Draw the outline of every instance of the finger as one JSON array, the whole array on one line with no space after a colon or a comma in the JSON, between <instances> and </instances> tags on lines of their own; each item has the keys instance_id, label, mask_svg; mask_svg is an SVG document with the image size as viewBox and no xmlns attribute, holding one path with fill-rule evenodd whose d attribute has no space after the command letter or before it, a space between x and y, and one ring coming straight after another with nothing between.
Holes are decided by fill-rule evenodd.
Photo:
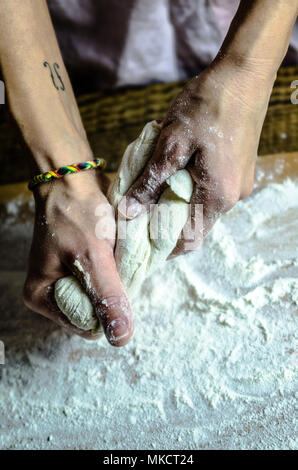
<instances>
[{"instance_id":1,"label":"finger","mask_svg":"<svg viewBox=\"0 0 298 470\"><path fill-rule=\"evenodd\" d=\"M81 282L92 302L95 312L99 319L102 325L108 340L113 346L122 346L126 344L132 336L134 327L132 311L118 274L112 248L106 240L97 241L96 247L87 256L81 256L76 259L70 268Z\"/></svg>"},{"instance_id":2,"label":"finger","mask_svg":"<svg viewBox=\"0 0 298 470\"><path fill-rule=\"evenodd\" d=\"M240 198L240 185L235 176L230 172L227 177L218 178L211 175L202 158L200 151L194 156L187 168L196 184L192 195L191 204L191 215L184 228L177 244L170 257L176 256L196 249L202 244L203 240L212 228L217 219L223 214L229 211L237 202ZM213 166L213 171L216 175L215 166Z\"/></svg>"},{"instance_id":3,"label":"finger","mask_svg":"<svg viewBox=\"0 0 298 470\"><path fill-rule=\"evenodd\" d=\"M181 129L179 134L179 128L175 129L172 125L162 129L156 148L152 156L146 165L142 173L125 196L125 203L121 205L121 213L128 219L134 218L147 210L150 204L155 204L166 186L166 180L178 170L184 168L190 157L190 145L188 140L181 133Z\"/></svg>"},{"instance_id":4,"label":"finger","mask_svg":"<svg viewBox=\"0 0 298 470\"><path fill-rule=\"evenodd\" d=\"M176 246L168 258L171 259L177 256L196 250L201 244L203 239L204 233L204 220L203 207L201 199L199 195L198 185L195 185L193 191L192 197L189 206L189 214L188 219L185 225L182 230L178 240Z\"/></svg>"},{"instance_id":5,"label":"finger","mask_svg":"<svg viewBox=\"0 0 298 470\"><path fill-rule=\"evenodd\" d=\"M207 235L218 218L222 213L214 199L210 193L206 194L205 188L197 184L194 187L194 188L189 207L190 207L190 213L187 221L181 233L175 248L170 255L169 259L197 250L202 244L204 239Z\"/></svg>"}]
</instances>

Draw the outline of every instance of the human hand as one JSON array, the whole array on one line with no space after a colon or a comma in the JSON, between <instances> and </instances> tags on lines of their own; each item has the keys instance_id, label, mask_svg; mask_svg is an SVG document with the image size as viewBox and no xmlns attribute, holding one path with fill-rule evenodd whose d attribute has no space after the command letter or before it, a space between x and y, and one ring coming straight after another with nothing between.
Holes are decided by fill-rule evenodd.
<instances>
[{"instance_id":1,"label":"human hand","mask_svg":"<svg viewBox=\"0 0 298 470\"><path fill-rule=\"evenodd\" d=\"M64 178L58 182L39 185L34 192L36 204L36 213L34 234L29 262L28 276L24 288L24 299L27 306L58 323L85 337L92 338L91 332L85 333L74 327L58 309L54 297L54 285L58 279L72 273L81 281L91 300L109 341L115 345L124 345L132 335L133 323L130 307L119 279L113 255L115 224L112 210L100 189L96 176L99 172L92 171ZM93 156L82 121L70 80L65 67L48 10L46 2L21 2L11 0L0 2L0 63L6 87L6 91L11 114L26 150L33 174L37 174L72 163L91 160ZM107 213L99 218L94 211L100 205ZM104 232L105 227L111 232L108 238ZM82 266L85 276L80 271L76 266Z\"/></svg>"},{"instance_id":2,"label":"human hand","mask_svg":"<svg viewBox=\"0 0 298 470\"><path fill-rule=\"evenodd\" d=\"M133 319L129 303L118 276L113 253L115 234L115 222L113 210L101 190L95 170L66 177L53 183L40 184L34 191L36 207L35 227L29 261L28 273L24 288L24 302L31 309L41 314L73 332L89 339L97 339L99 335L95 335L90 331L84 332L71 324L59 310L54 298L54 288L56 280L71 274L75 275L82 284L91 301L109 342L115 346L126 345L133 333Z\"/></svg>"},{"instance_id":3,"label":"human hand","mask_svg":"<svg viewBox=\"0 0 298 470\"><path fill-rule=\"evenodd\" d=\"M218 217L233 207L239 199L247 197L253 189L254 169L260 134L267 107L271 89L262 78L257 79L247 68L241 69L233 65L220 63L212 66L186 85L171 106L165 119L154 154L140 176L126 195L126 218L133 218L157 202L166 185L166 180L178 170L185 168L189 171L195 183L191 202L192 212L172 255L184 254L189 248L189 242L194 235L197 239L191 243L192 249L200 245L203 236L207 234ZM199 227L203 226L202 232L192 230L195 221ZM203 204L202 212L193 210L196 204ZM204 220L193 220L196 216Z\"/></svg>"}]
</instances>

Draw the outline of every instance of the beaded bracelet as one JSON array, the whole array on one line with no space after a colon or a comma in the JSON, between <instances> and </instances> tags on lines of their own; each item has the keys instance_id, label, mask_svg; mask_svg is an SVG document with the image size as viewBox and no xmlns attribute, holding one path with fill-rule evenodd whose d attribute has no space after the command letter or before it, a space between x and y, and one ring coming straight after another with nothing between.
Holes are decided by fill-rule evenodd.
<instances>
[{"instance_id":1,"label":"beaded bracelet","mask_svg":"<svg viewBox=\"0 0 298 470\"><path fill-rule=\"evenodd\" d=\"M104 169L106 167L106 163L104 159L99 158L92 160L70 165L61 167L55 170L46 172L35 176L29 181L28 186L29 189L32 190L39 184L49 182L53 180L62 178L66 175L96 168L100 168Z\"/></svg>"}]
</instances>

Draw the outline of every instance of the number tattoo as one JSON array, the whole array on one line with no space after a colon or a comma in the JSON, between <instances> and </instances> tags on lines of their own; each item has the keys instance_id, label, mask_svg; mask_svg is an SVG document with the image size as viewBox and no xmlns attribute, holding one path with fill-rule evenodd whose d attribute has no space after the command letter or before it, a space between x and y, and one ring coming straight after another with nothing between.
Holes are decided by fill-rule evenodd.
<instances>
[{"instance_id":1,"label":"number tattoo","mask_svg":"<svg viewBox=\"0 0 298 470\"><path fill-rule=\"evenodd\" d=\"M51 65L46 61L43 63L44 67L45 67L49 69L52 82L54 86L57 90L61 90L63 91L65 90L65 86L61 76L58 71L60 67L59 67L58 63L54 63L53 66L53 70L54 68L55 75L54 74ZM56 74L56 77L59 81L60 82L60 86L58 86L55 80L55 76Z\"/></svg>"}]
</instances>

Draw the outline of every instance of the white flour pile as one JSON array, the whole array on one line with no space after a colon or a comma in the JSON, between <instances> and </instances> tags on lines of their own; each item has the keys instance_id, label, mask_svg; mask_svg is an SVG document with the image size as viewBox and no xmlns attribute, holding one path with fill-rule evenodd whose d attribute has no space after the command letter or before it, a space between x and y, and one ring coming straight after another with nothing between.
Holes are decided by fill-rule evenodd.
<instances>
[{"instance_id":1,"label":"white flour pile","mask_svg":"<svg viewBox=\"0 0 298 470\"><path fill-rule=\"evenodd\" d=\"M0 448L26 449L99 449L292 449L297 447L295 420L295 376L297 369L295 354L297 347L298 274L297 237L298 181L287 179L262 187L264 181L275 180L284 169L277 165L274 172L266 174L260 169L257 174L258 186L248 200L241 202L217 223L200 251L171 262L147 281L133 305L136 319L135 337L127 347L115 350L104 341L88 342L67 334L40 317L27 311L18 297L24 277L24 258L29 239L24 239L24 226L14 222L20 211L15 203L7 210L12 212L1 229L0 314L0 339L6 343L6 366L0 366Z\"/></svg>"}]
</instances>

